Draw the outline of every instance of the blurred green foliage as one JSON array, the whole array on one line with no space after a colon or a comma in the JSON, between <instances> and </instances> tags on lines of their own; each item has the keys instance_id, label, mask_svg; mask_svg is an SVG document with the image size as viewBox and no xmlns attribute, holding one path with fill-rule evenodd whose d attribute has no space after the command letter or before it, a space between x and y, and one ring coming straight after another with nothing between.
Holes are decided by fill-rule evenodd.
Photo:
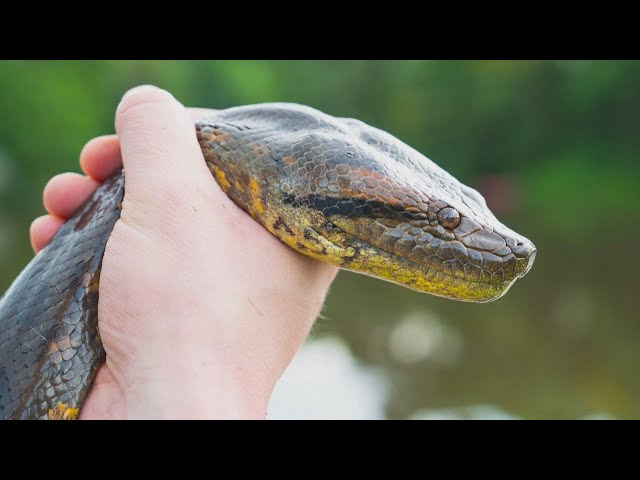
<instances>
[{"instance_id":1,"label":"blurred green foliage","mask_svg":"<svg viewBox=\"0 0 640 480\"><path fill-rule=\"evenodd\" d=\"M78 170L77 157L86 140L113 131L113 111L126 88L149 82L170 90L183 104L218 108L269 101L287 101L307 104L337 116L355 117L392 133L425 154L468 185L478 186L491 175L506 179L515 191L510 204L499 217L509 226L533 240L539 251L536 266L503 299L488 305L463 304L427 296L361 276L342 272L332 291L323 320L316 326L315 335L331 333L343 336L361 361L383 368L394 387L387 409L390 417L406 417L418 409L489 403L527 418L573 418L600 411L620 417L640 417L640 381L637 346L640 341L640 327L635 300L640 259L636 251L640 235L638 204L640 133L640 62L430 61L358 62L284 61L128 61L36 62L0 61L0 291L4 290L30 258L27 229L31 218L43 213L40 192L49 177L64 170ZM442 343L446 355L426 355L409 363L395 355L388 341L400 324L414 322L441 326L455 342Z\"/></svg>"}]
</instances>

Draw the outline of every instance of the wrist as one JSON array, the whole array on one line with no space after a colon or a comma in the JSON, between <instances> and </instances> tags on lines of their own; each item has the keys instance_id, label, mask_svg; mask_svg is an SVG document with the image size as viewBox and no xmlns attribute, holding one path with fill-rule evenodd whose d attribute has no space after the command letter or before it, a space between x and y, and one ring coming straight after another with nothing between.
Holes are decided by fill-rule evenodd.
<instances>
[{"instance_id":1,"label":"wrist","mask_svg":"<svg viewBox=\"0 0 640 480\"><path fill-rule=\"evenodd\" d=\"M175 367L150 380L141 381L129 386L126 392L126 409L128 418L137 419L265 419L268 400L265 395L258 394L247 382L240 382L227 372L214 371L204 367L199 369L189 368L180 372Z\"/></svg>"}]
</instances>

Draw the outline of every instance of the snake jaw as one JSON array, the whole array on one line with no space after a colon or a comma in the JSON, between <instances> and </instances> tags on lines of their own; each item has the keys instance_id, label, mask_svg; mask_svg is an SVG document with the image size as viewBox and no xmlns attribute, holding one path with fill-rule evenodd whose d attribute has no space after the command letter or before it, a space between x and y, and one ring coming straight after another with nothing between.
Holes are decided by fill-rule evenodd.
<instances>
[{"instance_id":1,"label":"snake jaw","mask_svg":"<svg viewBox=\"0 0 640 480\"><path fill-rule=\"evenodd\" d=\"M304 231L304 237L310 240L316 244L318 248L317 252L325 256L332 257L338 259L344 259L353 257L356 254L356 250L351 246L344 247L338 244L333 242L326 237L317 232L313 227L306 227Z\"/></svg>"}]
</instances>

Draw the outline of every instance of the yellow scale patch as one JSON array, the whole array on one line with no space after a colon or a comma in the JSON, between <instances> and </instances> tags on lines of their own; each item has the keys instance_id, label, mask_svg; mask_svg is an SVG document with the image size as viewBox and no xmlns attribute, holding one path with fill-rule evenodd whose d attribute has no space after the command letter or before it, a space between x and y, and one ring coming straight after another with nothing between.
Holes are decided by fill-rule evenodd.
<instances>
[{"instance_id":1,"label":"yellow scale patch","mask_svg":"<svg viewBox=\"0 0 640 480\"><path fill-rule=\"evenodd\" d=\"M216 180L224 192L228 192L231 186L228 180L227 180L225 172L216 166L210 163L210 169L213 173Z\"/></svg>"},{"instance_id":2,"label":"yellow scale patch","mask_svg":"<svg viewBox=\"0 0 640 480\"><path fill-rule=\"evenodd\" d=\"M264 206L260 197L260 187L255 179L251 178L249 184L251 195L253 202L253 207L257 214L264 214Z\"/></svg>"},{"instance_id":3,"label":"yellow scale patch","mask_svg":"<svg viewBox=\"0 0 640 480\"><path fill-rule=\"evenodd\" d=\"M78 408L71 407L63 403L58 403L55 408L50 409L48 412L48 420L73 420L77 419L79 412Z\"/></svg>"}]
</instances>

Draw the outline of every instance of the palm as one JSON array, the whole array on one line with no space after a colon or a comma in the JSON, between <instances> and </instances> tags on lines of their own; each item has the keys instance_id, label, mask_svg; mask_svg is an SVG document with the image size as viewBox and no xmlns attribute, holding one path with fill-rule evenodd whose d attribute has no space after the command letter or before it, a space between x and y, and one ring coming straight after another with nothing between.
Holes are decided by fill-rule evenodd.
<instances>
[{"instance_id":1,"label":"palm","mask_svg":"<svg viewBox=\"0 0 640 480\"><path fill-rule=\"evenodd\" d=\"M107 363L105 363L99 369L96 376L89 394L84 404L80 414L80 419L120 419L125 417L126 407L124 394L113 377Z\"/></svg>"}]
</instances>

